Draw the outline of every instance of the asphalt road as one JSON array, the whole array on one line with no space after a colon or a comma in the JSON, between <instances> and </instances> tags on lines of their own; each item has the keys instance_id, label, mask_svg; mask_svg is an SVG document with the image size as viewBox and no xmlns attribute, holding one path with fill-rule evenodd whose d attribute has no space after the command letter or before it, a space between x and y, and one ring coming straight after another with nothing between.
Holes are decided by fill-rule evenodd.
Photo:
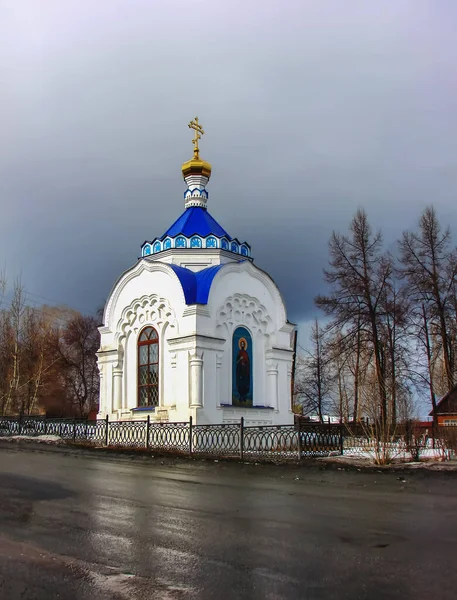
<instances>
[{"instance_id":1,"label":"asphalt road","mask_svg":"<svg viewBox=\"0 0 457 600\"><path fill-rule=\"evenodd\" d=\"M371 599L455 599L457 595L457 478L455 474L406 475L403 482L397 473L364 473L203 462L116 459L72 454L1 448L0 459L0 598L11 600L179 599Z\"/></svg>"}]
</instances>

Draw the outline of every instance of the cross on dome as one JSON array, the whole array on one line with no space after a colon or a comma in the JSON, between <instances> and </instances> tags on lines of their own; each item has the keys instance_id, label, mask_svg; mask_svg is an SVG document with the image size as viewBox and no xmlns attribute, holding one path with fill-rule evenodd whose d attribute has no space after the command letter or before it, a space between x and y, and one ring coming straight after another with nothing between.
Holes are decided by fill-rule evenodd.
<instances>
[{"instance_id":1,"label":"cross on dome","mask_svg":"<svg viewBox=\"0 0 457 600\"><path fill-rule=\"evenodd\" d=\"M187 126L195 131L195 135L191 142L194 144L194 158L199 159L199 147L198 142L205 133L202 127L199 123L198 117L195 117L195 119L191 121Z\"/></svg>"},{"instance_id":2,"label":"cross on dome","mask_svg":"<svg viewBox=\"0 0 457 600\"><path fill-rule=\"evenodd\" d=\"M205 133L202 126L197 116L187 125L190 129L194 130L195 134L192 140L194 147L194 154L193 158L182 165L182 171L184 179L188 186L184 195L186 208L193 206L198 206L206 209L208 194L206 187L211 175L211 165L200 158L199 149L199 141Z\"/></svg>"}]
</instances>

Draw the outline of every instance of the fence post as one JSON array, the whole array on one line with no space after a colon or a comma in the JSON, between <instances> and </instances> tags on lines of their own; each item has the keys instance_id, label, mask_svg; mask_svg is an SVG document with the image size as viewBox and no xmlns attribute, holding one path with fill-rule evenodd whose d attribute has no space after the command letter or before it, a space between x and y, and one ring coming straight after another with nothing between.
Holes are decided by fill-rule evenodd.
<instances>
[{"instance_id":1,"label":"fence post","mask_svg":"<svg viewBox=\"0 0 457 600\"><path fill-rule=\"evenodd\" d=\"M297 435L298 443L298 460L301 461L302 454L301 449L301 442L302 444L301 437L301 421L299 417L298 419Z\"/></svg>"},{"instance_id":2,"label":"fence post","mask_svg":"<svg viewBox=\"0 0 457 600\"><path fill-rule=\"evenodd\" d=\"M340 436L340 454L343 455L344 453L344 442L343 427L344 427L343 423L340 423L340 432L339 430Z\"/></svg>"},{"instance_id":3,"label":"fence post","mask_svg":"<svg viewBox=\"0 0 457 600\"><path fill-rule=\"evenodd\" d=\"M45 415L44 418L44 435L47 435L47 415Z\"/></svg>"},{"instance_id":4,"label":"fence post","mask_svg":"<svg viewBox=\"0 0 457 600\"><path fill-rule=\"evenodd\" d=\"M240 459L243 460L244 454L244 417L241 417L240 422Z\"/></svg>"},{"instance_id":5,"label":"fence post","mask_svg":"<svg viewBox=\"0 0 457 600\"><path fill-rule=\"evenodd\" d=\"M18 427L18 435L21 435L22 431L22 413L19 414Z\"/></svg>"},{"instance_id":6,"label":"fence post","mask_svg":"<svg viewBox=\"0 0 457 600\"><path fill-rule=\"evenodd\" d=\"M189 454L192 455L192 424L193 418L192 420L192 415L190 415L189 420Z\"/></svg>"},{"instance_id":7,"label":"fence post","mask_svg":"<svg viewBox=\"0 0 457 600\"><path fill-rule=\"evenodd\" d=\"M73 425L73 442L75 442L76 438L76 416L74 416Z\"/></svg>"},{"instance_id":8,"label":"fence post","mask_svg":"<svg viewBox=\"0 0 457 600\"><path fill-rule=\"evenodd\" d=\"M109 416L107 413L105 420L105 445L108 446L109 438Z\"/></svg>"},{"instance_id":9,"label":"fence post","mask_svg":"<svg viewBox=\"0 0 457 600\"><path fill-rule=\"evenodd\" d=\"M148 413L147 417L146 432L146 449L149 449L149 442L150 424L150 416Z\"/></svg>"}]
</instances>

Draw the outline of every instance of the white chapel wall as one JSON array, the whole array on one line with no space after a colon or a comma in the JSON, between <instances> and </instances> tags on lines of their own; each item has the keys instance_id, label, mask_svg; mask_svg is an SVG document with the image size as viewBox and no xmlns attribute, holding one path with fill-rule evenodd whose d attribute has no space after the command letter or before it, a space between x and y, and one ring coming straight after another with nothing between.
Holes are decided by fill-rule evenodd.
<instances>
[{"instance_id":1,"label":"white chapel wall","mask_svg":"<svg viewBox=\"0 0 457 600\"><path fill-rule=\"evenodd\" d=\"M221 270L214 280L211 289L208 305L209 316L198 321L199 332L226 339L223 346L206 353L204 364L204 413L203 417L205 422L220 422L222 417L220 404L231 404L232 388L232 339L235 329L239 326L244 326L250 332L254 344L253 361L253 374L254 404L273 407L274 413L252 409L231 409L232 414L243 414L244 418L274 423L289 422L291 418L290 401L290 385L288 385L288 372L292 360L291 349L291 326L286 323L286 314L282 299L273 282L261 271L252 265L232 265ZM283 348L282 352L274 351L274 347Z\"/></svg>"}]
</instances>

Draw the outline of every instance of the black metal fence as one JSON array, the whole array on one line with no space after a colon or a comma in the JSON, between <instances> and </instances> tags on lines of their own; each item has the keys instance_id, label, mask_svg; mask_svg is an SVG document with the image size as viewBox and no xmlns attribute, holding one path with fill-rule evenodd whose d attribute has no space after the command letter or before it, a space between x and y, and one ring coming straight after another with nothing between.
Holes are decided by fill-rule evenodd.
<instances>
[{"instance_id":1,"label":"black metal fence","mask_svg":"<svg viewBox=\"0 0 457 600\"><path fill-rule=\"evenodd\" d=\"M342 454L344 445L343 426L338 424L298 423L292 425L246 426L243 418L237 423L206 425L194 425L191 418L190 422L156 423L149 419L142 421L111 421L107 419L94 421L32 417L0 417L0 437L53 435L70 442L98 446L122 448L141 448L153 451L209 457L231 457L243 460L298 460L304 458Z\"/></svg>"}]
</instances>

